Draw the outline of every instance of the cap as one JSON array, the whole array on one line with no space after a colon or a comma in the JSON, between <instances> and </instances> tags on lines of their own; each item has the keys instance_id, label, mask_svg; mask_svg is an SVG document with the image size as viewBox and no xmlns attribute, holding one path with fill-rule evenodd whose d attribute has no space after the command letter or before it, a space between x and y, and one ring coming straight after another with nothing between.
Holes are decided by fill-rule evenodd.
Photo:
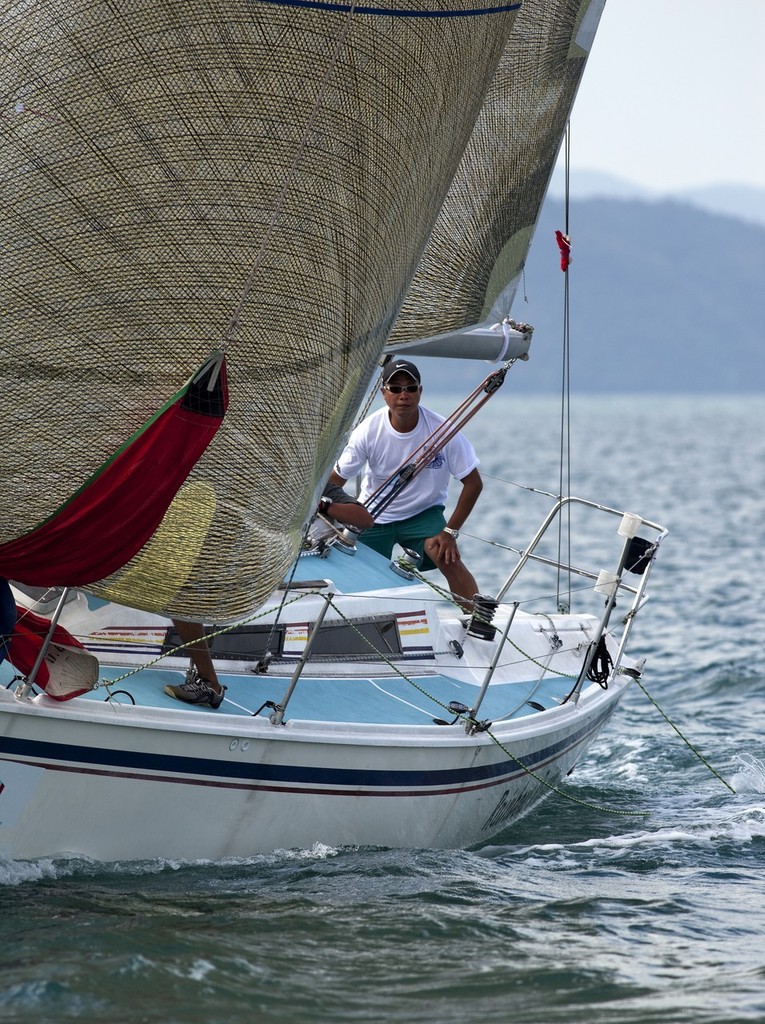
<instances>
[{"instance_id":1,"label":"cap","mask_svg":"<svg viewBox=\"0 0 765 1024\"><path fill-rule=\"evenodd\" d=\"M421 383L420 373L417 367L412 363L408 361L400 359L392 359L383 367L382 382L385 385L395 374L400 372L408 374L417 384Z\"/></svg>"}]
</instances>

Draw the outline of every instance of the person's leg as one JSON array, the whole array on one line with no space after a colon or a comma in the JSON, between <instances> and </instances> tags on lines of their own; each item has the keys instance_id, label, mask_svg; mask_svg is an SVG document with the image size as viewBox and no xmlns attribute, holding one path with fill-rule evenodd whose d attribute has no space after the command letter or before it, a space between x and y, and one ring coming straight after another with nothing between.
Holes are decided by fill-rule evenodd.
<instances>
[{"instance_id":1,"label":"person's leg","mask_svg":"<svg viewBox=\"0 0 765 1024\"><path fill-rule=\"evenodd\" d=\"M386 557L390 557L394 543L413 550L423 557L418 569L425 571L435 568L442 572L454 597L466 611L472 611L472 598L478 591L476 580L463 563L457 550L455 561L446 563L433 539L443 529L445 522L443 506L435 506L405 520L396 523L377 525L366 531L360 539Z\"/></svg>"},{"instance_id":2,"label":"person's leg","mask_svg":"<svg viewBox=\"0 0 765 1024\"><path fill-rule=\"evenodd\" d=\"M221 688L213 662L208 644L205 638L203 624L196 622L188 622L174 619L173 623L176 631L183 643L189 645L184 648L189 655L200 676L212 685L213 689L220 692Z\"/></svg>"},{"instance_id":3,"label":"person's leg","mask_svg":"<svg viewBox=\"0 0 765 1024\"><path fill-rule=\"evenodd\" d=\"M431 537L425 540L424 549L425 553L434 563L446 580L452 595L465 611L471 612L473 608L472 599L479 591L477 583L471 572L466 567L458 551L456 553L456 560L447 563L441 555L438 547L435 543L434 538Z\"/></svg>"},{"instance_id":4,"label":"person's leg","mask_svg":"<svg viewBox=\"0 0 765 1024\"><path fill-rule=\"evenodd\" d=\"M402 546L416 552L422 558L418 567L420 571L427 571L438 568L425 549L425 543L428 538L435 535L441 531L446 523L443 513L443 506L435 506L396 524L396 542Z\"/></svg>"},{"instance_id":5,"label":"person's leg","mask_svg":"<svg viewBox=\"0 0 765 1024\"><path fill-rule=\"evenodd\" d=\"M404 543L423 553L423 560L420 569L425 570L435 567L443 574L454 597L466 611L472 611L472 598L478 591L476 580L464 564L458 550L454 549L455 559L447 562L435 540L436 535L442 532L445 522L442 506L435 506L399 524L398 543Z\"/></svg>"}]
</instances>

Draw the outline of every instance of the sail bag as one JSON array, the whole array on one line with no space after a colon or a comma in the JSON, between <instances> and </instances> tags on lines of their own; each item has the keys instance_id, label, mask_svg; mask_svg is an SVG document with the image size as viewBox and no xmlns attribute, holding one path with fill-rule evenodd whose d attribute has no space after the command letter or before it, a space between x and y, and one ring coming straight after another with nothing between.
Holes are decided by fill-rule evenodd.
<instances>
[{"instance_id":1,"label":"sail bag","mask_svg":"<svg viewBox=\"0 0 765 1024\"><path fill-rule=\"evenodd\" d=\"M37 669L33 682L55 700L65 701L94 689L98 682L99 660L84 648L82 644L63 627L57 624L46 648L45 654ZM51 627L51 621L17 605L18 618L8 644L8 661L27 678L32 671Z\"/></svg>"}]
</instances>

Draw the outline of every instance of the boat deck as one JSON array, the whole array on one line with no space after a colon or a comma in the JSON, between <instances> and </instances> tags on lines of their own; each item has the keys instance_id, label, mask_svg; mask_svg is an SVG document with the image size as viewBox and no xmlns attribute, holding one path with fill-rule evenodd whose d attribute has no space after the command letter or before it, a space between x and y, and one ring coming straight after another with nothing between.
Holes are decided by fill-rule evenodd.
<instances>
[{"instance_id":1,"label":"boat deck","mask_svg":"<svg viewBox=\"0 0 765 1024\"><path fill-rule=\"evenodd\" d=\"M61 622L99 658L99 687L74 701L110 701L156 709L244 716L272 714L269 705L283 702L309 629L328 591L336 593L348 616L373 618L379 608L386 609L401 643L395 654L367 663L366 670L346 646L354 641L352 628L333 644L333 658L326 655L306 664L285 711L285 720L382 725L429 725L434 719L453 720L448 706L453 700L473 708L488 667L491 645L484 651L480 640L473 651L460 631L465 656L448 653L454 674L443 660L449 634L440 635L439 612L430 607L435 594L416 579L408 580L393 572L388 561L361 544L354 558L332 548L325 557L300 557L291 576L288 610L284 651L278 653L265 674L254 671L257 659L230 661L213 653L220 682L228 688L221 709L185 704L164 693L164 686L182 684L189 659L162 648L168 621L107 603L90 596L65 607ZM540 632L524 634L523 647L534 655L508 679L506 670L497 672L479 709L478 719L517 719L559 706L574 684L580 661L561 664L558 672L549 667L550 644ZM13 667L6 662L0 665L0 686L15 687ZM577 633L570 646L588 638ZM454 609L438 599L452 614Z\"/></svg>"},{"instance_id":2,"label":"boat deck","mask_svg":"<svg viewBox=\"0 0 765 1024\"><path fill-rule=\"evenodd\" d=\"M361 678L301 677L290 699L285 717L308 721L416 725L430 724L435 717L451 721L448 704L457 700L471 707L478 694L478 686L440 674L427 674L406 679L399 677ZM164 685L177 685L183 681L183 672L162 668L147 668L126 677L123 668L102 666L100 687L73 701L111 701L170 710L192 710L201 714L251 716L259 711L265 717L271 713L265 702L280 703L287 689L290 677L252 674L222 674L220 680L228 689L218 712L206 707L184 704L164 693ZM480 719L520 718L558 705L570 687L571 680L552 677L539 682L497 683L490 686L479 712ZM0 684L6 687L15 686L13 668L5 662L0 668Z\"/></svg>"},{"instance_id":3,"label":"boat deck","mask_svg":"<svg viewBox=\"0 0 765 1024\"><path fill-rule=\"evenodd\" d=\"M449 701L460 700L470 708L478 693L475 685L438 674L407 678L300 678L290 700L285 717L307 721L363 723L383 725L427 725L435 718L450 720ZM479 712L479 718L520 718L558 705L570 686L570 680L547 679L540 683L498 683L488 688ZM220 680L227 690L218 713L209 708L195 708L202 714L253 715L260 711L265 717L271 713L264 702L280 703L285 694L290 678L249 675L222 675ZM165 685L183 682L183 674L163 670L146 669L113 686L115 700L130 702L130 695L138 705L155 708L190 709L164 692ZM102 700L108 697L108 691L103 686L79 699ZM116 670L106 669L101 672L104 680L117 679L125 674Z\"/></svg>"}]
</instances>

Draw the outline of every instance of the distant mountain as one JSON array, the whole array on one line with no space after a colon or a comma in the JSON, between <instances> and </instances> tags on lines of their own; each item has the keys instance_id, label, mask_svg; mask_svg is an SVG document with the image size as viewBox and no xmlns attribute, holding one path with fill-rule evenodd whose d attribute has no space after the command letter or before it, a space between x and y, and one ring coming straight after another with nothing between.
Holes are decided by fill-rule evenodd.
<instances>
[{"instance_id":1,"label":"distant mountain","mask_svg":"<svg viewBox=\"0 0 765 1024\"><path fill-rule=\"evenodd\" d=\"M677 198L685 200L709 211L748 220L765 225L765 190L747 186L723 184L688 190L677 194Z\"/></svg>"},{"instance_id":2,"label":"distant mountain","mask_svg":"<svg viewBox=\"0 0 765 1024\"><path fill-rule=\"evenodd\" d=\"M570 377L572 390L600 394L634 392L716 393L765 392L765 227L705 211L690 203L605 198L571 202L569 226L573 260L569 273L570 325ZM560 392L565 279L560 269L554 230L564 228L564 203L547 198L527 262L524 280L511 315L535 326L529 362L514 366L508 379L521 392ZM479 381L491 368L486 364L446 364L428 360L422 362L427 384L434 389L455 391L454 380Z\"/></svg>"},{"instance_id":3,"label":"distant mountain","mask_svg":"<svg viewBox=\"0 0 765 1024\"><path fill-rule=\"evenodd\" d=\"M713 213L718 213L765 225L765 189L729 183L724 183L663 193L646 189L622 178L601 172L577 168L569 173L569 192L574 201L595 198L613 198L661 201L672 199L692 204ZM553 199L563 199L565 194L565 181L562 169L557 166L549 190L549 197Z\"/></svg>"},{"instance_id":4,"label":"distant mountain","mask_svg":"<svg viewBox=\"0 0 765 1024\"><path fill-rule=\"evenodd\" d=\"M570 192L575 201L591 198L653 199L657 198L657 193L617 176L598 171L583 169L574 169L570 172L569 181ZM549 198L563 199L565 195L565 178L562 168L557 165L549 187Z\"/></svg>"}]
</instances>

